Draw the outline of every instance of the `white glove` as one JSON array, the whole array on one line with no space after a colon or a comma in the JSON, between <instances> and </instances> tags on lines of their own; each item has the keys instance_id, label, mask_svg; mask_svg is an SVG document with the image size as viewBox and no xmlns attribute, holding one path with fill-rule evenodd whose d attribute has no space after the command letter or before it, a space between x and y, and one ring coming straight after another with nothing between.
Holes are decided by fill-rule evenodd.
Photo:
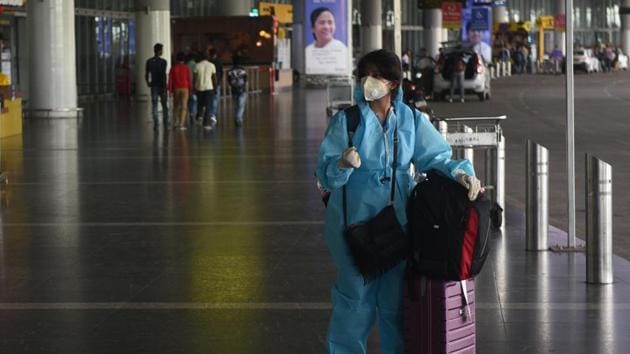
<instances>
[{"instance_id":1,"label":"white glove","mask_svg":"<svg viewBox=\"0 0 630 354\"><path fill-rule=\"evenodd\" d=\"M479 179L474 176L470 176L464 173L457 174L457 181L463 186L468 189L468 197L470 201L476 200L478 195L481 190L481 184Z\"/></svg>"},{"instance_id":2,"label":"white glove","mask_svg":"<svg viewBox=\"0 0 630 354\"><path fill-rule=\"evenodd\" d=\"M344 151L341 158L338 162L338 168L359 168L361 164L361 160L356 148L354 147L350 147Z\"/></svg>"}]
</instances>

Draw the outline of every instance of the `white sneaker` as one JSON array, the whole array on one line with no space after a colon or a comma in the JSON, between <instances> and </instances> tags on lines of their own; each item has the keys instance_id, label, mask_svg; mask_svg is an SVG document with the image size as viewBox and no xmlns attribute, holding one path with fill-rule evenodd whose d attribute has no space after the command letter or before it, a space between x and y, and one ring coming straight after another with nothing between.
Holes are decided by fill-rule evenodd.
<instances>
[{"instance_id":1,"label":"white sneaker","mask_svg":"<svg viewBox=\"0 0 630 354\"><path fill-rule=\"evenodd\" d=\"M183 131L186 130L187 130L187 127L185 125L181 125L180 124L179 129Z\"/></svg>"}]
</instances>

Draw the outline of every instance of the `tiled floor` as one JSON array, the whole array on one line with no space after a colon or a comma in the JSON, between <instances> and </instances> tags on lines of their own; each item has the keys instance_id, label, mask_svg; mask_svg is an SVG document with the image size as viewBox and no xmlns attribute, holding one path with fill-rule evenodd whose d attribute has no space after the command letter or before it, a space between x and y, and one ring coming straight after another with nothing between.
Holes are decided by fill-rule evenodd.
<instances>
[{"instance_id":1,"label":"tiled floor","mask_svg":"<svg viewBox=\"0 0 630 354\"><path fill-rule=\"evenodd\" d=\"M3 187L0 238L0 353L322 353L329 312L329 289L335 272L323 240L323 209L313 184L315 157L325 126L322 91L298 91L274 97L262 96L250 100L244 129L233 128L230 117L222 117L217 131L209 133L196 129L153 133L146 104L107 103L89 106L82 120L27 121L24 137L2 140L2 162L10 183ZM477 353L626 353L630 345L630 267L625 260L615 259L616 284L603 287L584 284L584 254L525 253L523 212L508 205L506 234L495 238L490 259L477 281ZM370 353L377 353L377 346L371 344Z\"/></svg>"}]
</instances>

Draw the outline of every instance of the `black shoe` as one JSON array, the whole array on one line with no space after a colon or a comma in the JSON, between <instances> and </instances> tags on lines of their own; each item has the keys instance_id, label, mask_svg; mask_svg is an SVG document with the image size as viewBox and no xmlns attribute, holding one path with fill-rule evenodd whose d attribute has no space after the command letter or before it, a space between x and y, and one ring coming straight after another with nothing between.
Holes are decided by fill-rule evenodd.
<instances>
[{"instance_id":1,"label":"black shoe","mask_svg":"<svg viewBox=\"0 0 630 354\"><path fill-rule=\"evenodd\" d=\"M239 120L235 121L235 126L238 127L242 127L243 123L242 121L237 121Z\"/></svg>"}]
</instances>

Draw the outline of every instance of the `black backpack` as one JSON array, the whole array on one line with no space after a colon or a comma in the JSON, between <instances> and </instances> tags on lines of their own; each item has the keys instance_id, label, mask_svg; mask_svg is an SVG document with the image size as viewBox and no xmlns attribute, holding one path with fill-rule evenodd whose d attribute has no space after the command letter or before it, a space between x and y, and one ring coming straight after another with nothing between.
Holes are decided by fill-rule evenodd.
<instances>
[{"instance_id":1,"label":"black backpack","mask_svg":"<svg viewBox=\"0 0 630 354\"><path fill-rule=\"evenodd\" d=\"M407 211L409 233L412 239L413 251L410 261L415 272L433 279L458 281L470 278L479 273L488 255L491 232L491 215L492 202L482 195L472 203L468 198L466 188L449 178L431 170L425 180L417 184L409 198Z\"/></svg>"},{"instance_id":2,"label":"black backpack","mask_svg":"<svg viewBox=\"0 0 630 354\"><path fill-rule=\"evenodd\" d=\"M228 71L228 82L233 90L240 92L244 92L245 87L246 83L245 81L246 71L242 68L236 67Z\"/></svg>"}]
</instances>

